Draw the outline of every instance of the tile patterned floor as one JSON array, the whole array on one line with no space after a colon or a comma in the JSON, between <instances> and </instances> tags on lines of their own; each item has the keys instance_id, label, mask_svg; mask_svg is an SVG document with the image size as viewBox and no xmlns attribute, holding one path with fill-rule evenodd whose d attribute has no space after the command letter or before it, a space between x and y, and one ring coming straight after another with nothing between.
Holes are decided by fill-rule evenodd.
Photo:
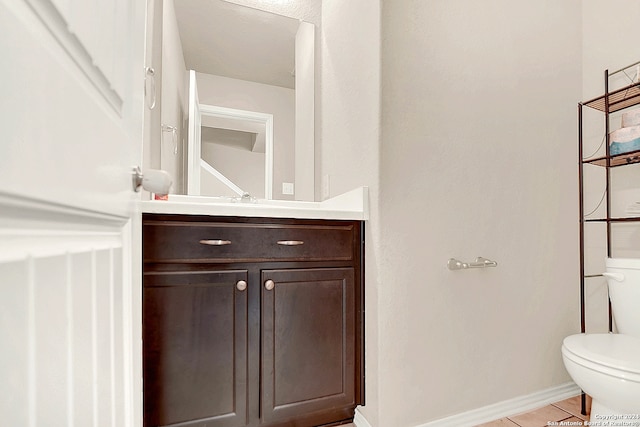
<instances>
[{"instance_id":1,"label":"tile patterned floor","mask_svg":"<svg viewBox=\"0 0 640 427\"><path fill-rule=\"evenodd\" d=\"M589 417L580 413L581 403L581 396L577 396L525 413L511 416L477 426L475 427L545 427L563 421L566 425L577 426L584 425L584 421L588 421Z\"/></svg>"}]
</instances>

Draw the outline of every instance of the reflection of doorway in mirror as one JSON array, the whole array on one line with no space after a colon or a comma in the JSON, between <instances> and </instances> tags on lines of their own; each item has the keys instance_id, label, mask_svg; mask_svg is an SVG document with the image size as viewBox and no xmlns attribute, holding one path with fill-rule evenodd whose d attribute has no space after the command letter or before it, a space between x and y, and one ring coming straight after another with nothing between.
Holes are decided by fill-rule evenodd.
<instances>
[{"instance_id":1,"label":"reflection of doorway in mirror","mask_svg":"<svg viewBox=\"0 0 640 427\"><path fill-rule=\"evenodd\" d=\"M201 161L205 162L236 186L235 188L219 178L213 179L211 168L202 169L200 194L206 196L237 196L238 188L244 193L248 193L253 197L261 199L266 198L265 187L265 155L266 123L236 120L229 122L229 120L220 121L215 117L203 116L201 131Z\"/></svg>"},{"instance_id":2,"label":"reflection of doorway in mirror","mask_svg":"<svg viewBox=\"0 0 640 427\"><path fill-rule=\"evenodd\" d=\"M273 195L274 119L272 114L201 104L198 105L200 130L197 134L200 140L193 145L199 153L200 195L214 196L227 195L241 196L246 193L255 198L271 199ZM221 190L226 187L222 193L215 190Z\"/></svg>"},{"instance_id":3,"label":"reflection of doorway in mirror","mask_svg":"<svg viewBox=\"0 0 640 427\"><path fill-rule=\"evenodd\" d=\"M271 179L274 183L272 187L272 198L283 199L280 193L281 182L289 182L293 180L295 175L295 140L295 92L291 89L200 73L196 73L200 105L215 106L232 110L250 112L258 112L271 115L273 123L273 147L272 174ZM259 131L246 129L246 123L244 128L238 128L234 129L257 133ZM265 181L261 178L259 182L264 186ZM239 180L248 181L245 177ZM232 177L228 178L237 183Z\"/></svg>"},{"instance_id":4,"label":"reflection of doorway in mirror","mask_svg":"<svg viewBox=\"0 0 640 427\"><path fill-rule=\"evenodd\" d=\"M233 197L249 195L254 198L272 199L273 195L273 184L274 118L273 114L208 105L200 103L199 86L195 71L191 70L189 74L189 125L187 173L188 195L229 196Z\"/></svg>"}]
</instances>

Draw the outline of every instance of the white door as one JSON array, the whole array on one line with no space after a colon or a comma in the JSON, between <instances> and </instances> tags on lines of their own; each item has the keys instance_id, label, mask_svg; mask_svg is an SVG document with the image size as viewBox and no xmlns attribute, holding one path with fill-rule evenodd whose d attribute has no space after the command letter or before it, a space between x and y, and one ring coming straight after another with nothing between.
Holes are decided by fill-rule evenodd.
<instances>
[{"instance_id":1,"label":"white door","mask_svg":"<svg viewBox=\"0 0 640 427\"><path fill-rule=\"evenodd\" d=\"M10 426L135 426L141 424L140 297L140 235L139 194L132 191L131 168L141 164L143 105L145 1L133 0L0 0L0 424Z\"/></svg>"}]
</instances>

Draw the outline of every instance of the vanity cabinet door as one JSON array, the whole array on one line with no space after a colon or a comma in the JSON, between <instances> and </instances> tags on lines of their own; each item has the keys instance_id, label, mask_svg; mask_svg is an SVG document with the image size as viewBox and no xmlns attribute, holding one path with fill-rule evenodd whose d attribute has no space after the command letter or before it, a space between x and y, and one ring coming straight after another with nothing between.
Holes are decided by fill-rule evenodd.
<instances>
[{"instance_id":1,"label":"vanity cabinet door","mask_svg":"<svg viewBox=\"0 0 640 427\"><path fill-rule=\"evenodd\" d=\"M143 332L144 426L167 426L171 425L219 427L239 427L247 424L247 292L248 272L244 270L229 270L225 271L183 271L145 272L143 280Z\"/></svg>"},{"instance_id":2,"label":"vanity cabinet door","mask_svg":"<svg viewBox=\"0 0 640 427\"><path fill-rule=\"evenodd\" d=\"M355 274L353 268L308 268L310 269L262 270L262 290L261 419L269 425L278 425L277 421L316 414L320 417L311 425L323 424L322 416L333 410L355 404L355 370L356 360L355 347L356 339ZM340 414L332 413L332 421L340 420ZM354 415L346 412L344 418Z\"/></svg>"}]
</instances>

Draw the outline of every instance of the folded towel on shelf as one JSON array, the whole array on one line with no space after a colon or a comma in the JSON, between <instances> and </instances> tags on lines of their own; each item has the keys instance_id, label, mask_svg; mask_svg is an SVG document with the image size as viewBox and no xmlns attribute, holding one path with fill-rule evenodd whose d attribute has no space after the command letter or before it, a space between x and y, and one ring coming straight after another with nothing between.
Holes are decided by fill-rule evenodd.
<instances>
[{"instance_id":1,"label":"folded towel on shelf","mask_svg":"<svg viewBox=\"0 0 640 427\"><path fill-rule=\"evenodd\" d=\"M624 127L615 131L610 134L610 155L616 155L638 150L640 150L640 126L634 126L630 127Z\"/></svg>"}]
</instances>

